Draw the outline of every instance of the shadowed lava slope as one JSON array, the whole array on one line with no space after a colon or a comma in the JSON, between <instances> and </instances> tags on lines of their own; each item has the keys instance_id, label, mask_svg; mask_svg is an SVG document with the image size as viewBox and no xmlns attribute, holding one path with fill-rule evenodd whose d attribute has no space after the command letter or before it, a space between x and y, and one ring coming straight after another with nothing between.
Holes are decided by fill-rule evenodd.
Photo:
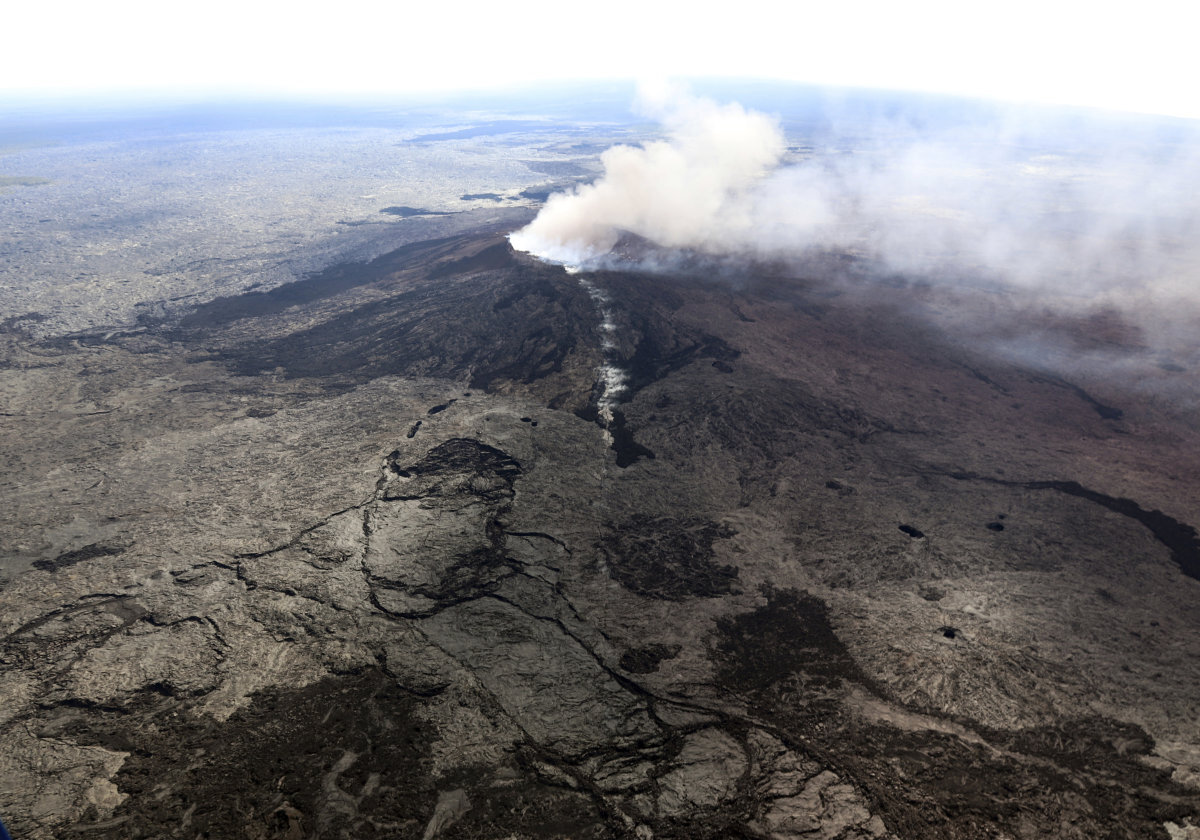
<instances>
[{"instance_id":1,"label":"shadowed lava slope","mask_svg":"<svg viewBox=\"0 0 1200 840\"><path fill-rule=\"evenodd\" d=\"M598 358L593 337L596 320L586 296L560 269L517 256L503 238L467 235L409 245L369 263L330 269L301 282L267 292L219 300L197 309L168 334L173 341L204 348L240 376L270 372L289 378L314 378L345 387L389 375L434 377L462 381L470 387L496 391L526 390L553 404L573 407L586 404Z\"/></svg>"}]
</instances>

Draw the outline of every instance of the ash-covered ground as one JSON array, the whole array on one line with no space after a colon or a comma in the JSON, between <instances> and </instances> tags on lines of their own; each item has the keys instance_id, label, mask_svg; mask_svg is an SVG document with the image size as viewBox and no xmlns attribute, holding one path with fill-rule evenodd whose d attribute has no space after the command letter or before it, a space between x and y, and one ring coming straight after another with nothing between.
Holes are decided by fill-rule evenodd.
<instances>
[{"instance_id":1,"label":"ash-covered ground","mask_svg":"<svg viewBox=\"0 0 1200 840\"><path fill-rule=\"evenodd\" d=\"M158 187L187 211L157 222L151 181L178 170L178 156L140 167L130 139L11 153L0 164L33 177L56 154L60 173L107 170L140 210L121 223L111 201L70 211L74 177L13 187L0 202L27 223L9 243L6 312L0 373L4 574L0 605L0 813L20 837L477 838L1184 838L1200 836L1198 445L1189 347L1160 341L1118 307L1037 309L1008 285L944 285L843 247L736 258L665 250L627 234L611 259L581 274L513 249L506 237L532 220L546 185L599 174L598 152L630 126L500 125L489 115L409 131L279 132L263 159L280 161L282 143L345 169L347 184L308 164L270 178L242 133L174 142L172 155L243 155L265 198L241 199L181 176ZM380 161L413 154L408 180L367 170L365 147ZM83 213L108 213L91 242L77 228ZM188 243L188 265L172 263L172 242ZM1036 354L1010 348L1035 333ZM190 238L181 219L210 226ZM121 236L147 245L112 250Z\"/></svg>"}]
</instances>

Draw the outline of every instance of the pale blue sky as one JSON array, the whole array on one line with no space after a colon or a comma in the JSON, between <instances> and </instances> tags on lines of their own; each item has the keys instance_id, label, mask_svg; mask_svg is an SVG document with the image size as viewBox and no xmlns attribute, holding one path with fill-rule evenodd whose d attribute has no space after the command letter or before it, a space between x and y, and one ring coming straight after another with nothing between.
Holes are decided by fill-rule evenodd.
<instances>
[{"instance_id":1,"label":"pale blue sky","mask_svg":"<svg viewBox=\"0 0 1200 840\"><path fill-rule=\"evenodd\" d=\"M1193 40L1197 24L1188 4L1165 0L1105 6L1101 3L1015 0L988 4L934 0L792 3L751 0L713 5L625 0L580 4L534 0L523 2L351 2L341 5L225 0L179 5L153 0L45 0L17 4L3 15L6 34L0 56L0 92L75 92L106 89L336 94L481 89L531 81L704 75L776 78L824 84L921 90L1015 100L1094 106L1200 118Z\"/></svg>"}]
</instances>

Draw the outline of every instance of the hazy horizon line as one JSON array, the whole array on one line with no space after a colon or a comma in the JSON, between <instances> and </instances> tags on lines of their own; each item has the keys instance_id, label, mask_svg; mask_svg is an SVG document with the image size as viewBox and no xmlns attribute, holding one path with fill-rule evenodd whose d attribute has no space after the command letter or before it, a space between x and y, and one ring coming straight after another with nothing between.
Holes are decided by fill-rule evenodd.
<instances>
[{"instance_id":1,"label":"hazy horizon line","mask_svg":"<svg viewBox=\"0 0 1200 840\"><path fill-rule=\"evenodd\" d=\"M0 122L10 122L14 108L26 113L57 110L100 111L123 108L200 107L224 105L243 106L266 104L324 107L423 107L485 104L485 100L562 95L583 91L605 91L617 102L629 104L641 80L634 78L583 78L574 79L534 80L486 86L420 89L387 89L303 90L279 87L181 86L105 86L0 88ZM1192 124L1200 123L1200 117L1147 109L1142 110L1082 104L1044 102L1035 100L898 87L823 83L772 77L702 75L676 78L698 94L731 99L753 93L800 91L834 100L882 98L926 104L988 106L1001 113L1068 114L1101 118L1144 118Z\"/></svg>"}]
</instances>

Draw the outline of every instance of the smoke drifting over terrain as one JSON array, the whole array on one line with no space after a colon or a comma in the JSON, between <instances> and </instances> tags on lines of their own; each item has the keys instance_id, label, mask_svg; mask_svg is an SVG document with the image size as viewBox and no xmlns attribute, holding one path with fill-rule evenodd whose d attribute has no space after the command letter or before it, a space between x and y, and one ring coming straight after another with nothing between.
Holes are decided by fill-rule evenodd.
<instances>
[{"instance_id":1,"label":"smoke drifting over terrain","mask_svg":"<svg viewBox=\"0 0 1200 840\"><path fill-rule=\"evenodd\" d=\"M514 246L551 260L597 266L625 230L667 248L783 261L818 252L849 253L875 266L875 272L938 288L1004 296L1009 306L1056 314L1117 313L1118 320L1150 335L1147 341L1176 355L1192 353L1193 318L1200 300L1200 133L1194 123L1000 108L978 112L987 118L906 119L831 115L818 128L794 132L788 147L778 118L676 92L642 98L662 124L666 138L637 147L615 146L602 155L604 173L597 181L551 197L534 222L511 237Z\"/></svg>"},{"instance_id":2,"label":"smoke drifting over terrain","mask_svg":"<svg viewBox=\"0 0 1200 840\"><path fill-rule=\"evenodd\" d=\"M573 192L553 195L535 221L512 237L513 246L555 261L578 264L609 252L622 230L635 232L665 247L692 248L717 236L723 240L735 231L747 237L753 188L778 164L785 150L784 136L776 120L733 104L725 105L676 93L658 95L642 90L641 108L661 120L669 138L637 147L618 145L602 153L605 175L595 183L578 186Z\"/></svg>"}]
</instances>

